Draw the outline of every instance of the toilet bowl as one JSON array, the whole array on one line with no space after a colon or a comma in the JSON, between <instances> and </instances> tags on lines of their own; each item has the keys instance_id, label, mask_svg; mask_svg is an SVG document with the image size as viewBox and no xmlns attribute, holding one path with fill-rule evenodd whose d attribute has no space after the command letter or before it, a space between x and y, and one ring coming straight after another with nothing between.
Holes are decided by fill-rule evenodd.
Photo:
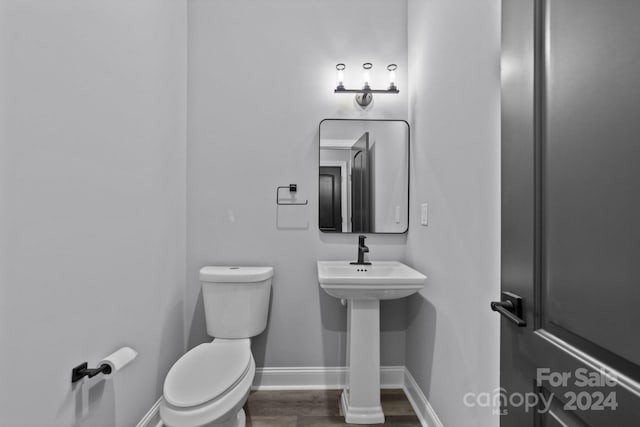
<instances>
[{"instance_id":1,"label":"toilet bowl","mask_svg":"<svg viewBox=\"0 0 640 427\"><path fill-rule=\"evenodd\" d=\"M166 427L245 427L245 414L242 408L248 397L255 374L255 362L251 353L250 337L261 333L266 326L271 280L274 270L270 267L204 267L200 272L208 334L216 338L211 342L199 345L182 356L171 368L165 379L163 390L163 398L160 404L160 417Z\"/></svg>"},{"instance_id":2,"label":"toilet bowl","mask_svg":"<svg viewBox=\"0 0 640 427\"><path fill-rule=\"evenodd\" d=\"M216 339L213 342L199 345L180 358L172 367L165 380L163 392L163 403L160 408L162 421L169 427L208 426L242 427L244 415L242 408L250 391L255 372L255 363L251 354L249 339L234 340Z\"/></svg>"}]
</instances>

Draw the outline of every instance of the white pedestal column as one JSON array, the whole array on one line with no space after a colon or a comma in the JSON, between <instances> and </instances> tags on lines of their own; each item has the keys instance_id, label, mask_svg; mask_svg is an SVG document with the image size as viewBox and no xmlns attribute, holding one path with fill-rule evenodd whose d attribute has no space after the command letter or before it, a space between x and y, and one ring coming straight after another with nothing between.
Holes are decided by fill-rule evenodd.
<instances>
[{"instance_id":1,"label":"white pedestal column","mask_svg":"<svg viewBox=\"0 0 640 427\"><path fill-rule=\"evenodd\" d=\"M349 372L346 389L342 392L341 403L341 408L347 423L358 424L373 424L384 423L384 416L381 405L380 396L380 317L379 300L348 300L348 325L347 364Z\"/></svg>"}]
</instances>

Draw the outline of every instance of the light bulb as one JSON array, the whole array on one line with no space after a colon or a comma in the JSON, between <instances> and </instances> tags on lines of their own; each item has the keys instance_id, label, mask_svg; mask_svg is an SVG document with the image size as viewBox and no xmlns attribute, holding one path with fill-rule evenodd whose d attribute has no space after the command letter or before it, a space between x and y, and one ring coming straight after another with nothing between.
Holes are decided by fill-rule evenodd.
<instances>
[{"instance_id":1,"label":"light bulb","mask_svg":"<svg viewBox=\"0 0 640 427\"><path fill-rule=\"evenodd\" d=\"M372 67L372 63L364 63L363 66L363 85L364 89L369 89L370 87L370 71Z\"/></svg>"},{"instance_id":2,"label":"light bulb","mask_svg":"<svg viewBox=\"0 0 640 427\"><path fill-rule=\"evenodd\" d=\"M344 63L340 63L336 65L337 75L337 89L344 89L344 71L346 67Z\"/></svg>"},{"instance_id":3,"label":"light bulb","mask_svg":"<svg viewBox=\"0 0 640 427\"><path fill-rule=\"evenodd\" d=\"M387 70L389 71L389 85L388 89L391 90L396 90L396 73L397 65L395 64L391 64L387 66Z\"/></svg>"}]
</instances>

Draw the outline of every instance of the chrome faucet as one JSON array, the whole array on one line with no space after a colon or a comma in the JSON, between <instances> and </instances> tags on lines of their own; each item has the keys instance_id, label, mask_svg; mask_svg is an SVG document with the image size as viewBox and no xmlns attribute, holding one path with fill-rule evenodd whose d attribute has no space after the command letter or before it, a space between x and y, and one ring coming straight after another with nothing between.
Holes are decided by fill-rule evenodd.
<instances>
[{"instance_id":1,"label":"chrome faucet","mask_svg":"<svg viewBox=\"0 0 640 427\"><path fill-rule=\"evenodd\" d=\"M369 252L369 248L366 246L364 242L366 238L366 236L362 235L359 236L358 249L358 255L357 260L356 262L352 262L349 264L354 265L371 265L371 262L365 262L364 259L364 254Z\"/></svg>"}]
</instances>

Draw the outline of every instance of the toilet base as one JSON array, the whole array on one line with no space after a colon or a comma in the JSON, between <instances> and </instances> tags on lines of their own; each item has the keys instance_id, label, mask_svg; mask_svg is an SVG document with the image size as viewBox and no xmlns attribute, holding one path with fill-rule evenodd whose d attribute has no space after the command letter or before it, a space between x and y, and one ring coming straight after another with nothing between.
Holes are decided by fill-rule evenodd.
<instances>
[{"instance_id":1,"label":"toilet base","mask_svg":"<svg viewBox=\"0 0 640 427\"><path fill-rule=\"evenodd\" d=\"M214 422L202 427L246 427L246 415L244 409L240 409L236 416L229 419L223 422Z\"/></svg>"},{"instance_id":2,"label":"toilet base","mask_svg":"<svg viewBox=\"0 0 640 427\"><path fill-rule=\"evenodd\" d=\"M218 420L202 425L198 424L199 427L246 427L246 415L244 409L240 407L240 410L233 416L229 418L222 420ZM163 422L162 427L170 427L165 423Z\"/></svg>"}]
</instances>

